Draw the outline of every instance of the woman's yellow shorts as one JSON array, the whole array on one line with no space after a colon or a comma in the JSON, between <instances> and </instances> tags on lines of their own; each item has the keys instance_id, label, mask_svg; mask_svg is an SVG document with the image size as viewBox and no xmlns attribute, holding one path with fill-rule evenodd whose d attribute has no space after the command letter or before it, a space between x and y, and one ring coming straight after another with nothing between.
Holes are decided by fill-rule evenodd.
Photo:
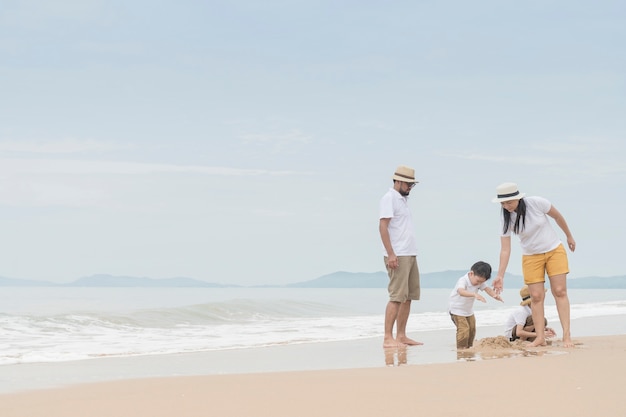
<instances>
[{"instance_id":1,"label":"woman's yellow shorts","mask_svg":"<svg viewBox=\"0 0 626 417\"><path fill-rule=\"evenodd\" d=\"M530 284L544 282L546 273L550 277L569 273L568 260L564 246L561 243L558 247L551 251L541 254L527 255L523 255L522 260L522 267L525 284Z\"/></svg>"}]
</instances>

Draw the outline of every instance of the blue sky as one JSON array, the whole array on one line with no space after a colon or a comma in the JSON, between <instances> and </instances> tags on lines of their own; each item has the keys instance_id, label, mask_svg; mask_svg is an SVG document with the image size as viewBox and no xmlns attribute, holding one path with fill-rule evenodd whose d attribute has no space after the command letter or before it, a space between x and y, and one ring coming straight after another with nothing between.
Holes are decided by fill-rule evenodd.
<instances>
[{"instance_id":1,"label":"blue sky","mask_svg":"<svg viewBox=\"0 0 626 417\"><path fill-rule=\"evenodd\" d=\"M499 207L490 201L499 182L516 181L524 193L547 197L566 217L579 246L570 257L571 277L626 274L621 258L626 227L621 219L626 201L626 4L616 1L526 1L441 2L301 1L5 1L0 10L0 276L65 282L96 273L162 278L184 276L208 281L246 285L305 281L334 271L371 272L383 270L378 224L378 201L391 185L391 175L398 164L414 166L420 182L411 195L422 272L469 268L478 259L497 265L499 250ZM515 244L508 272L520 273L520 247Z\"/></svg>"}]
</instances>

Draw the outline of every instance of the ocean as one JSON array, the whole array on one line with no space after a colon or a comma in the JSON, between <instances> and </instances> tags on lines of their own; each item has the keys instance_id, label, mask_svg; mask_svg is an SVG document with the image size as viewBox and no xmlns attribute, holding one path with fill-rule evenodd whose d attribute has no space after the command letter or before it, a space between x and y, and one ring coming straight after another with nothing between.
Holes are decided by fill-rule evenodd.
<instances>
[{"instance_id":1,"label":"ocean","mask_svg":"<svg viewBox=\"0 0 626 417\"><path fill-rule=\"evenodd\" d=\"M247 288L151 288L3 287L0 291L0 366L20 364L79 361L93 358L149 356L243 349L282 345L309 344L376 338L382 340L383 314L387 299L386 289ZM570 292L573 337L577 337L576 320L580 319L614 316L626 316L626 289L575 289ZM409 334L441 330L453 331L454 327L447 312L448 289L422 289L422 300L414 302L408 328ZM475 308L478 328L491 328L503 334L505 318L520 302L518 289L506 289L503 295L505 303L497 302L485 294L488 303L475 302ZM546 297L546 318L555 329L559 330L558 317L552 296L548 293ZM587 328L584 335L621 334L622 328ZM454 345L452 332L449 344Z\"/></svg>"}]
</instances>

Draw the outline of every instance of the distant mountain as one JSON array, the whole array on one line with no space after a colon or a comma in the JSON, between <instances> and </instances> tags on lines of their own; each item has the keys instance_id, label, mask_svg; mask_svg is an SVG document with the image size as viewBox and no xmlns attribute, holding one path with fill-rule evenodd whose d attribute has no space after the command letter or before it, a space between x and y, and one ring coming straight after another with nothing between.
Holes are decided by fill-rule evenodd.
<instances>
[{"instance_id":1,"label":"distant mountain","mask_svg":"<svg viewBox=\"0 0 626 417\"><path fill-rule=\"evenodd\" d=\"M386 287L388 279L386 274L382 272L364 273L356 273L341 271L325 275L309 281L300 282L286 285L286 287L301 288L377 288Z\"/></svg>"},{"instance_id":2,"label":"distant mountain","mask_svg":"<svg viewBox=\"0 0 626 417\"><path fill-rule=\"evenodd\" d=\"M142 277L116 276L101 274L81 278L71 283L64 285L74 287L78 286L85 287L211 287L215 288L222 287L227 287L227 285L206 282L190 278L181 277L162 279L157 279Z\"/></svg>"},{"instance_id":3,"label":"distant mountain","mask_svg":"<svg viewBox=\"0 0 626 417\"><path fill-rule=\"evenodd\" d=\"M181 277L162 279L156 279L144 277L118 276L103 274L99 274L81 278L69 283L61 284L44 281L13 279L0 276L0 287L41 287L45 286L52 287L136 287L155 288L159 287L174 288L215 288L238 287L242 286L211 283L191 278ZM256 285L251 288L277 287L298 288L386 288L388 284L388 277L386 272L351 272L339 271L316 278L312 280L284 285ZM611 277L585 277L568 279L568 288L577 289L585 288L606 289L626 289L626 276L613 276ZM467 270L449 270L440 272L422 273L420 278L421 288L453 288L458 278L465 274ZM507 274L505 280L505 288L520 288L523 284L523 279L520 275Z\"/></svg>"},{"instance_id":4,"label":"distant mountain","mask_svg":"<svg viewBox=\"0 0 626 417\"><path fill-rule=\"evenodd\" d=\"M422 288L454 288L459 278L466 274L469 270L447 270L449 271L426 273L421 274L420 279L420 284ZM505 288L520 288L523 284L523 276L507 273L505 276ZM493 272L491 279L495 278L495 272Z\"/></svg>"},{"instance_id":5,"label":"distant mountain","mask_svg":"<svg viewBox=\"0 0 626 417\"><path fill-rule=\"evenodd\" d=\"M388 283L388 277L386 272L362 273L356 273L340 271L319 277L313 280L286 285L287 287L302 288L386 288ZM591 277L571 278L567 279L568 288L577 289L585 288L606 289L626 289L626 276L615 276L611 277ZM459 278L465 274L467 270L449 270L440 272L422 273L420 277L421 288L453 288ZM522 276L507 273L505 277L505 288L520 288L524 285Z\"/></svg>"},{"instance_id":6,"label":"distant mountain","mask_svg":"<svg viewBox=\"0 0 626 417\"><path fill-rule=\"evenodd\" d=\"M386 272L363 273L356 273L340 271L319 277L313 280L286 285L287 287L308 288L386 288L388 284L389 279ZM446 271L420 274L420 284L422 288L453 288L459 278L468 272L465 270L450 270ZM521 276L507 274L506 279L506 287L513 286L517 287L522 285L523 280Z\"/></svg>"}]
</instances>

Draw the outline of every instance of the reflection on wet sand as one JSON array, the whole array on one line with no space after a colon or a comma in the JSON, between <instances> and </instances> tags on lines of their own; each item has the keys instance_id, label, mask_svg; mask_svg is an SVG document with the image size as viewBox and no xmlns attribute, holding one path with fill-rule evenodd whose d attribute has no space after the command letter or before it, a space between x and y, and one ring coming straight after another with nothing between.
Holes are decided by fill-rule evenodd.
<instances>
[{"instance_id":1,"label":"reflection on wet sand","mask_svg":"<svg viewBox=\"0 0 626 417\"><path fill-rule=\"evenodd\" d=\"M407 346L403 347L393 348L384 348L385 360L385 364L388 366L398 366L407 364Z\"/></svg>"},{"instance_id":2,"label":"reflection on wet sand","mask_svg":"<svg viewBox=\"0 0 626 417\"><path fill-rule=\"evenodd\" d=\"M458 350L457 351L457 360L473 361L476 360L476 352L470 349L460 349Z\"/></svg>"}]
</instances>

